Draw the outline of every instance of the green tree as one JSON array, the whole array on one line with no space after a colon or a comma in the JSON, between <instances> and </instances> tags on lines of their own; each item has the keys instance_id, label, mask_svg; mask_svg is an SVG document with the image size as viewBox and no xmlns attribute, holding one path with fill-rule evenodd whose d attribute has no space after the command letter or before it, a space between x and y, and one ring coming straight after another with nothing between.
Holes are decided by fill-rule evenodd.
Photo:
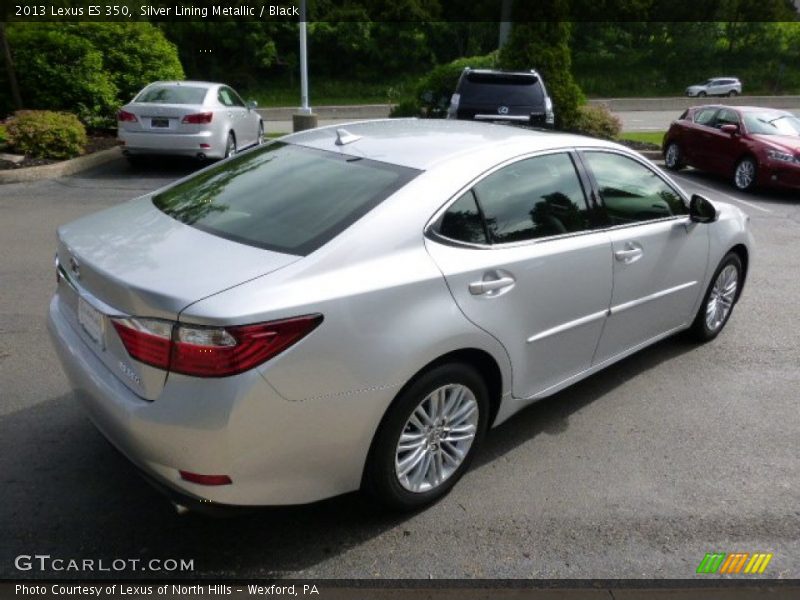
<instances>
[{"instance_id":1,"label":"green tree","mask_svg":"<svg viewBox=\"0 0 800 600\"><path fill-rule=\"evenodd\" d=\"M570 34L572 25L567 21L569 4L566 0L552 0L547 8L535 3L516 3L514 9L514 24L508 43L500 50L499 63L502 68L512 70L522 70L535 69L542 75L554 104L556 116L556 126L562 128L570 128L578 118L578 108L584 99L580 89L574 80L571 70Z\"/></svg>"}]
</instances>

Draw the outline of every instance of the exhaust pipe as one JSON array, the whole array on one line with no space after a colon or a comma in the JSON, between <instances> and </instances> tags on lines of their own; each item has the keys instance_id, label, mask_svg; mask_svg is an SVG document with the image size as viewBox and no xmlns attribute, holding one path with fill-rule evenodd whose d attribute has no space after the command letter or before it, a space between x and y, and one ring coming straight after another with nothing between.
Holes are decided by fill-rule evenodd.
<instances>
[{"instance_id":1,"label":"exhaust pipe","mask_svg":"<svg viewBox=\"0 0 800 600\"><path fill-rule=\"evenodd\" d=\"M204 160L207 158L205 154L203 153L199 153L195 156L200 160Z\"/></svg>"}]
</instances>

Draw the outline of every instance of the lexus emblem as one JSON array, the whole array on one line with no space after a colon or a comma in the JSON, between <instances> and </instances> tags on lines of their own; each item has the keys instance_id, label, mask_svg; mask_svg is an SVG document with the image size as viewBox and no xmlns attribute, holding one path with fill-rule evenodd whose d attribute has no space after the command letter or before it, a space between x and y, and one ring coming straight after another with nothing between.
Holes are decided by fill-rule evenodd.
<instances>
[{"instance_id":1,"label":"lexus emblem","mask_svg":"<svg viewBox=\"0 0 800 600\"><path fill-rule=\"evenodd\" d=\"M498 113L502 115L504 115L508 114L509 110L507 106L500 106L498 109Z\"/></svg>"},{"instance_id":2,"label":"lexus emblem","mask_svg":"<svg viewBox=\"0 0 800 600\"><path fill-rule=\"evenodd\" d=\"M74 257L70 257L69 263L70 265L70 270L74 276L78 279L80 278L80 266L78 262Z\"/></svg>"}]
</instances>

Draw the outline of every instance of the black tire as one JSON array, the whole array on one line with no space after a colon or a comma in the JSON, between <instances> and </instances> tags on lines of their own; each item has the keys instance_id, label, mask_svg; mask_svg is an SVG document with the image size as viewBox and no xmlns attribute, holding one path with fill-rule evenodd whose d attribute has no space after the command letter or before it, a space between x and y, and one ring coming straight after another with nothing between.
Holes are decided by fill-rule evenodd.
<instances>
[{"instance_id":1,"label":"black tire","mask_svg":"<svg viewBox=\"0 0 800 600\"><path fill-rule=\"evenodd\" d=\"M756 186L758 175L758 164L755 158L751 156L746 156L737 163L733 175L733 181L734 187L738 190L748 192L753 190ZM752 174L749 177L745 175L746 171Z\"/></svg>"},{"instance_id":2,"label":"black tire","mask_svg":"<svg viewBox=\"0 0 800 600\"><path fill-rule=\"evenodd\" d=\"M434 502L443 496L453 487L468 468L485 435L488 426L489 408L489 394L485 381L474 368L462 363L447 363L435 367L423 373L409 383L397 396L385 415L373 441L365 469L362 489L381 504L390 509L404 511L414 510ZM400 438L412 414L429 395L439 388L452 384L460 384L471 391L477 403L478 419L474 438L461 463L445 480L427 491L411 491L402 486L394 464Z\"/></svg>"},{"instance_id":3,"label":"black tire","mask_svg":"<svg viewBox=\"0 0 800 600\"><path fill-rule=\"evenodd\" d=\"M705 91L701 91L696 95L699 97L706 97L707 95Z\"/></svg>"},{"instance_id":4,"label":"black tire","mask_svg":"<svg viewBox=\"0 0 800 600\"><path fill-rule=\"evenodd\" d=\"M739 296L744 274L741 260L735 252L729 252L722 260L714 273L694 321L689 330L690 337L696 341L703 343L713 340L724 328L732 313ZM710 327L707 318L707 314L714 290L721 273L729 266L733 266L736 271L736 286L733 292L729 309L717 326Z\"/></svg>"},{"instance_id":5,"label":"black tire","mask_svg":"<svg viewBox=\"0 0 800 600\"><path fill-rule=\"evenodd\" d=\"M682 152L677 142L669 142L666 147L664 153L665 166L669 169L675 171L682 169L685 165Z\"/></svg>"},{"instance_id":6,"label":"black tire","mask_svg":"<svg viewBox=\"0 0 800 600\"><path fill-rule=\"evenodd\" d=\"M735 90L730 90L727 95L730 97L733 97L738 95L738 92Z\"/></svg>"},{"instance_id":7,"label":"black tire","mask_svg":"<svg viewBox=\"0 0 800 600\"><path fill-rule=\"evenodd\" d=\"M256 144L257 145L259 146L263 144L264 138L264 128L263 121L259 122L258 136Z\"/></svg>"},{"instance_id":8,"label":"black tire","mask_svg":"<svg viewBox=\"0 0 800 600\"><path fill-rule=\"evenodd\" d=\"M226 143L225 153L224 158L228 158L236 153L236 140L233 132L229 132L228 137Z\"/></svg>"}]
</instances>

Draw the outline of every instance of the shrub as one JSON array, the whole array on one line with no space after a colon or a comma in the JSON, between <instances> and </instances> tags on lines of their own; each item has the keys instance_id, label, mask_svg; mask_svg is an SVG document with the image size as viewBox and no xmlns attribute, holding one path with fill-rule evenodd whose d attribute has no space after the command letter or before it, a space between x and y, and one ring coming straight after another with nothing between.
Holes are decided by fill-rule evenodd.
<instances>
[{"instance_id":1,"label":"shrub","mask_svg":"<svg viewBox=\"0 0 800 600\"><path fill-rule=\"evenodd\" d=\"M580 106L577 110L577 115L570 129L574 132L590 136L612 140L618 138L621 132L622 124L619 118L612 114L605 105L597 105L588 104Z\"/></svg>"},{"instance_id":2,"label":"shrub","mask_svg":"<svg viewBox=\"0 0 800 600\"><path fill-rule=\"evenodd\" d=\"M85 127L74 114L48 111L18 111L6 124L8 139L11 146L17 151L36 158L43 158L64 159L73 157L82 153L87 142Z\"/></svg>"},{"instance_id":3,"label":"shrub","mask_svg":"<svg viewBox=\"0 0 800 600\"><path fill-rule=\"evenodd\" d=\"M462 58L457 59L449 63L437 66L424 76L414 85L412 94L401 101L392 112L391 117L410 116L444 117L451 97L456 88L460 76L464 68L468 67L477 68L495 68L497 64L497 51L486 55Z\"/></svg>"},{"instance_id":4,"label":"shrub","mask_svg":"<svg viewBox=\"0 0 800 600\"><path fill-rule=\"evenodd\" d=\"M25 106L32 109L67 110L76 114L88 125L112 124L115 108L129 101L135 92L146 84L158 79L183 79L183 73L174 45L166 41L161 31L149 23L134 23L98 22L80 23L16 22L8 25L7 33Z\"/></svg>"}]
</instances>

